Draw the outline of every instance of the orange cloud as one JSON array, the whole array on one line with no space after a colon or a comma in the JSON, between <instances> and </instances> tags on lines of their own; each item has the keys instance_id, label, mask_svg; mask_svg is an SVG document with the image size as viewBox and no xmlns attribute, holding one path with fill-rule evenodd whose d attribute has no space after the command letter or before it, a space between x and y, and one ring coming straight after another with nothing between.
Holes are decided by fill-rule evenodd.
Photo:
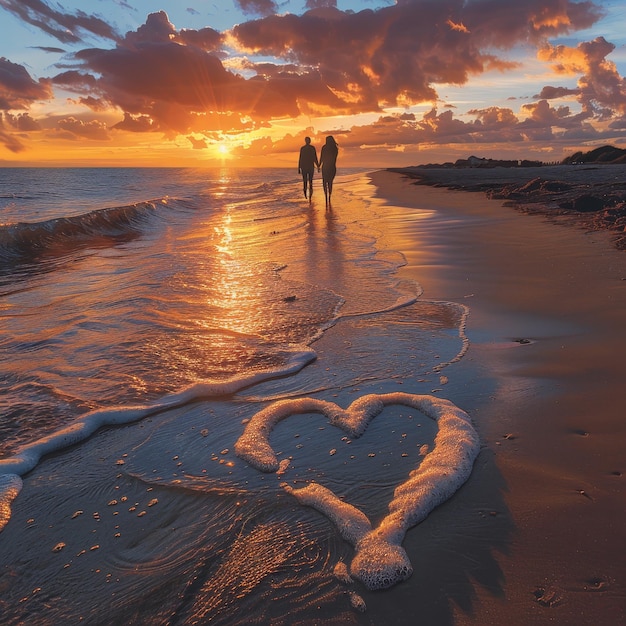
<instances>
[{"instance_id":1,"label":"orange cloud","mask_svg":"<svg viewBox=\"0 0 626 626\"><path fill-rule=\"evenodd\" d=\"M209 146L204 138L197 139L191 135L190 134L187 138L190 142L192 145L193 149L205 149Z\"/></svg>"},{"instance_id":2,"label":"orange cloud","mask_svg":"<svg viewBox=\"0 0 626 626\"><path fill-rule=\"evenodd\" d=\"M436 99L435 83L464 84L470 75L490 69L509 69L513 64L486 51L494 46L507 50L518 42L543 41L547 37L592 25L601 14L592 2L571 2L567 0L521 0L513 4L494 0L462 4L455 0L442 0L438 2L398 2L393 6L353 13L340 11L332 6L309 11L302 15L274 15L240 24L232 29L232 40L245 52L269 55L286 62L298 64L303 75L315 71L345 106L355 112L374 111L385 105L407 105Z\"/></svg>"},{"instance_id":3,"label":"orange cloud","mask_svg":"<svg viewBox=\"0 0 626 626\"><path fill-rule=\"evenodd\" d=\"M471 75L493 70L506 71L515 65L503 53L520 43L540 45L539 57L561 74L581 75L576 91L563 87L545 87L538 96L540 102L523 106L523 121L510 109L491 107L469 111L470 120L433 109L421 118L383 115L373 124L347 130L343 146L386 145L393 148L433 142L521 141L541 136L554 136L554 127L571 132L588 132L583 120L591 116L626 115L624 81L607 57L614 47L602 38L573 47L547 45L547 38L592 26L602 12L592 1L558 0L482 0L478 2L397 0L392 6L358 11L340 11L335 0L307 0L308 11L300 15L275 13L279 4L271 0L239 0L240 7L265 17L239 24L230 31L176 29L164 11L151 14L140 27L122 36L98 18L52 10L41 0L2 0L2 7L61 40L76 44L80 34L91 33L107 39L111 46L84 48L74 53L55 76L35 81L24 67L0 58L0 110L29 109L35 102L54 99L53 87L76 95L72 101L91 110L90 119L81 120L79 115L58 121L58 126L68 138L87 137L101 141L124 132L161 132L168 138L187 137L194 147L202 147L196 136L215 138L262 129L280 118L383 112L386 107L438 101L437 84L465 85ZM6 117L1 141L11 150L22 149L19 137L9 141L12 129L30 132L26 124L37 120ZM288 135L284 142L260 138L241 151L298 148L301 137ZM583 114L576 116L567 107L551 108L546 100L574 94L584 108ZM111 112L123 120L112 123ZM92 119L108 119L110 126ZM252 54L266 57L258 63Z\"/></svg>"},{"instance_id":4,"label":"orange cloud","mask_svg":"<svg viewBox=\"0 0 626 626\"><path fill-rule=\"evenodd\" d=\"M456 23L449 19L446 22L451 29L460 32L468 33L470 32L464 24L460 23Z\"/></svg>"},{"instance_id":5,"label":"orange cloud","mask_svg":"<svg viewBox=\"0 0 626 626\"><path fill-rule=\"evenodd\" d=\"M343 150L349 151L382 149L407 153L432 145L482 146L507 144L511 146L520 143L556 146L562 141L598 139L603 135L587 123L587 113L572 113L568 106L552 107L544 100L521 107L526 116L523 120L509 108L493 107L472 110L467 113L474 118L468 121L458 119L450 109L440 112L434 107L419 119L413 114L383 115L370 124L335 130L331 133L338 139ZM306 135L311 137L314 145L322 145L326 133L316 133L311 127L295 135L289 134L277 141L265 136L245 147L241 146L234 151L240 156L267 156L273 154L296 154ZM626 122L623 126L626 131Z\"/></svg>"},{"instance_id":6,"label":"orange cloud","mask_svg":"<svg viewBox=\"0 0 626 626\"><path fill-rule=\"evenodd\" d=\"M606 110L600 114L609 115L614 111L626 116L626 80L620 75L615 64L605 58L616 48L612 43L608 42L601 36L592 41L579 44L576 48L563 45L556 46L546 45L538 51L539 59L552 63L553 69L559 73L571 75L583 74L578 80L578 99L584 109L590 112L596 111L599 107Z\"/></svg>"}]
</instances>

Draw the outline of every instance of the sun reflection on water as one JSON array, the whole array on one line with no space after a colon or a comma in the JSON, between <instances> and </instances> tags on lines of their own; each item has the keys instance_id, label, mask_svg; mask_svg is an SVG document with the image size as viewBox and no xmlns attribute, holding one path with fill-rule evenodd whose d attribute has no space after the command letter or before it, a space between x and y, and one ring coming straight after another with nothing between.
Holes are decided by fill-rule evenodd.
<instances>
[{"instance_id":1,"label":"sun reflection on water","mask_svg":"<svg viewBox=\"0 0 626 626\"><path fill-rule=\"evenodd\" d=\"M212 196L216 198L220 198L224 197L230 186L233 180L232 170L223 166L219 171L219 173L216 179L216 186L211 190Z\"/></svg>"},{"instance_id":2,"label":"sun reflection on water","mask_svg":"<svg viewBox=\"0 0 626 626\"><path fill-rule=\"evenodd\" d=\"M262 335L267 325L263 311L263 298L264 282L263 277L257 275L259 270L253 259L249 259L251 250L243 251L243 242L249 239L250 226L246 228L240 223L235 226L231 210L227 208L220 222L214 229L216 239L215 246L217 253L216 266L208 301L212 314L219 316L219 321L214 319L208 320L211 325L218 323L221 328L234 332L253 336Z\"/></svg>"}]
</instances>

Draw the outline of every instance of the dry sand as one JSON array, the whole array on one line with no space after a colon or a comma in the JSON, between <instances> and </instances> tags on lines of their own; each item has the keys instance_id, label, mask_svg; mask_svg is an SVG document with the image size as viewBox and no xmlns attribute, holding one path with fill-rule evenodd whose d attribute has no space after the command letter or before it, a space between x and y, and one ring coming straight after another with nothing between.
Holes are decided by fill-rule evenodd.
<instances>
[{"instance_id":1,"label":"dry sand","mask_svg":"<svg viewBox=\"0 0 626 626\"><path fill-rule=\"evenodd\" d=\"M625 413L626 347L626 252L613 247L614 233L556 224L546 217L549 205L529 216L481 193L446 190L420 184L399 172L383 171L371 175L382 203L387 245L406 254L407 265L399 275L422 283L425 298L462 301L471 308L467 331L471 344L465 359L445 373L451 378L445 395L473 415L485 446L471 480L460 494L456 506L473 507L493 526L493 539L484 550L460 543L449 549L461 552L465 571L449 589L432 589L430 593L443 595L453 616L430 614L423 624L526 624L608 625L626 623L626 417ZM460 170L438 172L438 186L472 187ZM490 177L507 176L520 187L529 173L518 169L487 172ZM480 170L465 170L477 182ZM424 566L446 567L452 560ZM407 543L417 539L418 533L408 535Z\"/></svg>"},{"instance_id":2,"label":"dry sand","mask_svg":"<svg viewBox=\"0 0 626 626\"><path fill-rule=\"evenodd\" d=\"M466 191L484 191L489 198L499 199L527 213L544 215L558 223L565 223L589 230L605 230L611 232L613 245L626 250L626 164L577 164L536 167L512 168L480 168L412 167L393 170L415 179L415 183Z\"/></svg>"}]
</instances>

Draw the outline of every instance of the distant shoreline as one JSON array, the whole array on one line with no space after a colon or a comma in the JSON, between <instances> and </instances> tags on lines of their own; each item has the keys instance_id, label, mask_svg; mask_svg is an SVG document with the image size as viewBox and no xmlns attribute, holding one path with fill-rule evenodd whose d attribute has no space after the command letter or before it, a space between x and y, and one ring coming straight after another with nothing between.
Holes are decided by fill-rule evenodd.
<instances>
[{"instance_id":1,"label":"distant shoreline","mask_svg":"<svg viewBox=\"0 0 626 626\"><path fill-rule=\"evenodd\" d=\"M626 250L626 164L562 164L527 167L475 167L419 166L386 169L414 179L414 184L445 188L463 191L482 192L492 199L504 200L506 204L526 213L537 214L590 231L606 230L611 232L613 243L617 249Z\"/></svg>"}]
</instances>

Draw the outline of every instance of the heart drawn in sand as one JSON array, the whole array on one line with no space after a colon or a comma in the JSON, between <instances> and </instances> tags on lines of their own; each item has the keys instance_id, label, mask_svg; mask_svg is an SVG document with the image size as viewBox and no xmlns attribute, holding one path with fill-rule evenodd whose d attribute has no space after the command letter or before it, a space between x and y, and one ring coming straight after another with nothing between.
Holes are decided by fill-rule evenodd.
<instances>
[{"instance_id":1,"label":"heart drawn in sand","mask_svg":"<svg viewBox=\"0 0 626 626\"><path fill-rule=\"evenodd\" d=\"M282 483L283 488L300 502L318 510L336 524L342 537L356 548L349 572L371 590L387 588L409 577L413 570L407 554L401 545L407 530L422 521L437 506L451 497L470 476L474 461L479 451L479 439L468 415L450 401L432 396L398 392L387 394L371 394L359 397L346 410L331 402L309 398L276 401L253 416L235 445L235 453L262 472L277 472L280 464L269 441L272 429L279 422L295 414L320 413L326 416L330 423L355 438L364 433L370 421L380 413L386 405L405 405L416 409L437 422L439 427L432 450L396 489L388 507L388 513L375 529L365 514L354 506L341 500L330 490L314 482L299 490Z\"/></svg>"}]
</instances>

